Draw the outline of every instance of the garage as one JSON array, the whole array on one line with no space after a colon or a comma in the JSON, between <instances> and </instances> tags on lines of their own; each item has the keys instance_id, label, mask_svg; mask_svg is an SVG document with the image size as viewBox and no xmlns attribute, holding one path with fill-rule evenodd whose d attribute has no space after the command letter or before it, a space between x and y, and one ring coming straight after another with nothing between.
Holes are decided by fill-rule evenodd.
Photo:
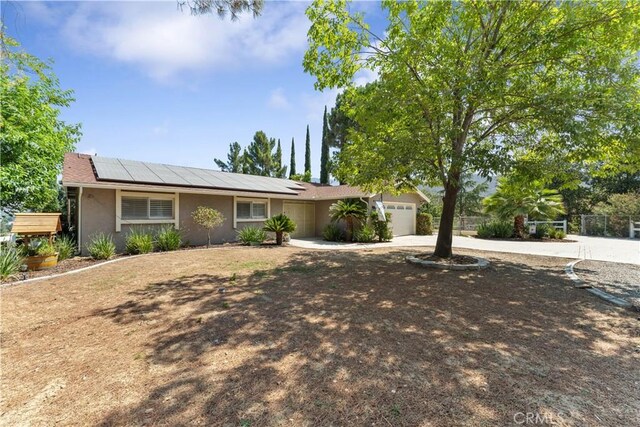
<instances>
[{"instance_id":1,"label":"garage","mask_svg":"<svg viewBox=\"0 0 640 427\"><path fill-rule=\"evenodd\" d=\"M299 202L283 202L283 213L292 219L296 225L296 230L291 235L292 238L314 237L315 233L315 203Z\"/></svg>"},{"instance_id":2,"label":"garage","mask_svg":"<svg viewBox=\"0 0 640 427\"><path fill-rule=\"evenodd\" d=\"M384 202L385 211L391 214L391 221L394 236L410 235L415 234L416 218L416 209L415 204L409 203L397 203L399 202L389 203Z\"/></svg>"}]
</instances>

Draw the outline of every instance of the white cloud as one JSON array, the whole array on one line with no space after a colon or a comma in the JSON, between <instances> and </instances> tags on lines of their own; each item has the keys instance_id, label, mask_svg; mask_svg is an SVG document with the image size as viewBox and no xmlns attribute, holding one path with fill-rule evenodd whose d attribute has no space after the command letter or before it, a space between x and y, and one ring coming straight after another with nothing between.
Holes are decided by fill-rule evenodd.
<instances>
[{"instance_id":1,"label":"white cloud","mask_svg":"<svg viewBox=\"0 0 640 427\"><path fill-rule=\"evenodd\" d=\"M228 18L223 20L211 15L193 16L187 11L178 11L174 2L131 2L105 3L84 2L79 4L62 25L63 34L73 47L84 52L135 65L157 80L167 80L182 72L207 71L243 67L274 65L293 54L303 51L306 46L306 34L309 24L304 12L304 5L292 3L281 4L266 2L263 15L256 19L244 14L239 21L231 22Z\"/></svg>"},{"instance_id":2,"label":"white cloud","mask_svg":"<svg viewBox=\"0 0 640 427\"><path fill-rule=\"evenodd\" d=\"M379 76L378 72L368 69L363 68L355 75L353 81L355 86L363 86L367 84L377 80Z\"/></svg>"},{"instance_id":3,"label":"white cloud","mask_svg":"<svg viewBox=\"0 0 640 427\"><path fill-rule=\"evenodd\" d=\"M325 105L329 111L335 104L335 100L337 95L343 91L340 89L332 89L321 92L314 92L311 94L306 93L302 95L301 102L306 111L306 119L311 123L322 123L323 114Z\"/></svg>"},{"instance_id":4,"label":"white cloud","mask_svg":"<svg viewBox=\"0 0 640 427\"><path fill-rule=\"evenodd\" d=\"M91 147L91 148L78 151L82 154L91 155L97 155L97 150L95 147Z\"/></svg>"},{"instance_id":5,"label":"white cloud","mask_svg":"<svg viewBox=\"0 0 640 427\"><path fill-rule=\"evenodd\" d=\"M277 88L271 92L270 96L268 100L268 106L275 109L286 109L290 108L290 104L282 88Z\"/></svg>"}]
</instances>

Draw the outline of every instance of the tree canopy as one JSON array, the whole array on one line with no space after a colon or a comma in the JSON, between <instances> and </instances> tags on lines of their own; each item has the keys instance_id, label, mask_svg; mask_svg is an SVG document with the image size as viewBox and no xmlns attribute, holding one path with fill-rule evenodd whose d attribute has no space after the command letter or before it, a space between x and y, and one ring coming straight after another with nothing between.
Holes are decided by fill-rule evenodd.
<instances>
[{"instance_id":1,"label":"tree canopy","mask_svg":"<svg viewBox=\"0 0 640 427\"><path fill-rule=\"evenodd\" d=\"M227 163L217 158L214 161L221 171L237 173L242 173L242 169L244 158L240 144L238 142L234 142L229 145L229 152L227 155Z\"/></svg>"},{"instance_id":2,"label":"tree canopy","mask_svg":"<svg viewBox=\"0 0 640 427\"><path fill-rule=\"evenodd\" d=\"M61 172L65 153L73 150L81 135L80 124L69 124L60 119L61 108L69 107L74 100L72 91L61 89L57 78L53 72L50 65L21 50L17 42L6 35L4 29L0 29L1 46L3 59L0 68L1 113L0 132L0 154L2 162L0 169L0 200L3 210L11 211L30 210L34 211L59 210L58 201L59 185L56 179Z\"/></svg>"},{"instance_id":3,"label":"tree canopy","mask_svg":"<svg viewBox=\"0 0 640 427\"><path fill-rule=\"evenodd\" d=\"M327 107L325 106L323 117L322 143L321 148L321 157L320 180L320 184L329 184L330 178L330 159L329 132L328 124Z\"/></svg>"},{"instance_id":4,"label":"tree canopy","mask_svg":"<svg viewBox=\"0 0 640 427\"><path fill-rule=\"evenodd\" d=\"M304 59L305 70L316 77L316 88L346 87L347 114L357 125L349 132L349 142L343 146L336 175L340 180L376 191L397 191L399 183L438 183L444 187L443 209L435 255L451 256L452 227L462 173L476 172L483 176L510 171L524 156L533 153L540 157L552 154L569 162L598 162L606 158L610 169L633 168L640 164L640 72L638 68L640 5L637 1L568 2L546 1L497 2L489 1L431 2L382 2L388 18L384 34L374 34L363 15L351 12L345 0L332 2L316 1L306 10L312 24L308 34L309 46ZM361 69L373 70L379 74L377 82L357 91L353 89L353 76Z\"/></svg>"},{"instance_id":5,"label":"tree canopy","mask_svg":"<svg viewBox=\"0 0 640 427\"><path fill-rule=\"evenodd\" d=\"M178 5L182 11L186 6L193 15L211 14L214 13L223 18L230 14L232 22L237 20L242 13L252 13L254 18L261 14L264 4L264 0L178 0Z\"/></svg>"}]
</instances>

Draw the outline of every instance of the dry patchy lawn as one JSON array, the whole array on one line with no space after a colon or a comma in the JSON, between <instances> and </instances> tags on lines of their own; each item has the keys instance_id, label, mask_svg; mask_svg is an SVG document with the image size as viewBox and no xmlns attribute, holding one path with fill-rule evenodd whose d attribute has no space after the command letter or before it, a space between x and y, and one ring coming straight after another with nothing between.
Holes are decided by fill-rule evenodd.
<instances>
[{"instance_id":1,"label":"dry patchy lawn","mask_svg":"<svg viewBox=\"0 0 640 427\"><path fill-rule=\"evenodd\" d=\"M225 248L154 255L126 260L74 275L2 289L2 363L0 425L161 425L282 426L375 425L412 426L511 425L520 420L516 413L538 413L539 419L558 425L638 425L640 421L640 324L637 314L609 306L587 293L573 288L561 271L566 260L519 255L483 254L493 260L492 268L479 272L426 271L402 261L408 250L388 249L347 252L307 251L290 248Z\"/></svg>"}]
</instances>

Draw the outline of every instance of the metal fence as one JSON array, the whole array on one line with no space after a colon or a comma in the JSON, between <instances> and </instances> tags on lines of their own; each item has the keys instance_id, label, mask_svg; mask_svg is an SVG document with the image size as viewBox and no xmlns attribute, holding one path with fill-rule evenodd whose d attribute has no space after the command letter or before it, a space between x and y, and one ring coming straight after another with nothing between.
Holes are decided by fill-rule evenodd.
<instances>
[{"instance_id":1,"label":"metal fence","mask_svg":"<svg viewBox=\"0 0 640 427\"><path fill-rule=\"evenodd\" d=\"M640 218L636 218L627 216L605 215L581 215L581 221L580 234L590 236L615 237L627 237L631 238L640 237Z\"/></svg>"}]
</instances>

